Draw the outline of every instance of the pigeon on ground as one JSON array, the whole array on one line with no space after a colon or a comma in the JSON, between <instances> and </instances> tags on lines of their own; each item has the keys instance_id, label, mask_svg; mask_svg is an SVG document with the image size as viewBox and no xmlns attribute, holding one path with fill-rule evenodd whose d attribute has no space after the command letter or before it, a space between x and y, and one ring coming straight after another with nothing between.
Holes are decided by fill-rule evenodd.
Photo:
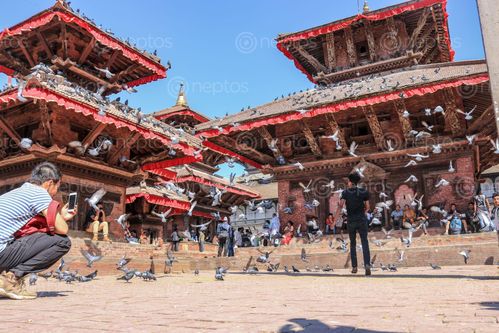
<instances>
[{"instance_id":1,"label":"pigeon on ground","mask_svg":"<svg viewBox=\"0 0 499 333\"><path fill-rule=\"evenodd\" d=\"M292 269L294 273L299 273L300 272L296 267L292 265Z\"/></svg>"},{"instance_id":2,"label":"pigeon on ground","mask_svg":"<svg viewBox=\"0 0 499 333\"><path fill-rule=\"evenodd\" d=\"M302 248L301 253L301 260L304 262L308 262L308 256L306 252L305 248Z\"/></svg>"},{"instance_id":3,"label":"pigeon on ground","mask_svg":"<svg viewBox=\"0 0 499 333\"><path fill-rule=\"evenodd\" d=\"M435 264L431 263L430 264L431 268L435 270L440 269L441 269L441 267Z\"/></svg>"},{"instance_id":4,"label":"pigeon on ground","mask_svg":"<svg viewBox=\"0 0 499 333\"><path fill-rule=\"evenodd\" d=\"M128 284L132 278L135 277L136 270L128 270L130 271L126 271L124 275L116 279L119 280L125 280Z\"/></svg>"},{"instance_id":5,"label":"pigeon on ground","mask_svg":"<svg viewBox=\"0 0 499 333\"><path fill-rule=\"evenodd\" d=\"M36 284L38 277L36 273L31 273L29 279L29 285L31 286L36 285Z\"/></svg>"}]
</instances>

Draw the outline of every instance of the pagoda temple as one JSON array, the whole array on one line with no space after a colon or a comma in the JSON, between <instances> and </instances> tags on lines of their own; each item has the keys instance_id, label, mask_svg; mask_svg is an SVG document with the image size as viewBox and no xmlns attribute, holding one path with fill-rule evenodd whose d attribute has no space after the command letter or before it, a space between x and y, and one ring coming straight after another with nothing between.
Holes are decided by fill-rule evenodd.
<instances>
[{"instance_id":1,"label":"pagoda temple","mask_svg":"<svg viewBox=\"0 0 499 333\"><path fill-rule=\"evenodd\" d=\"M152 212L160 213L171 207L170 217L174 220L190 212L193 218L214 219L214 215L229 216L228 207L242 203L245 199L258 197L258 194L238 184L227 184L225 180L212 175L227 158L245 161L244 157L211 143L205 146L203 140L193 135L193 127L210 119L189 109L182 89L179 95L179 100L173 110L152 115L146 114L138 107L132 107L123 97L111 99L112 94L121 92L136 93L134 87L164 78L171 65L164 66L156 55L138 49L127 41L117 37L109 30L104 30L78 10L73 10L66 1L58 0L53 6L0 33L0 71L8 76L8 83L0 92L0 194L22 184L28 177L35 165L45 160L55 163L63 173L62 184L58 200L66 202L68 193L77 192L79 211L71 226L72 230L81 230L89 208L85 200L102 187L107 192L102 200L110 223L123 213L130 213L131 228L140 232L144 224L155 229L157 237L166 238L165 225ZM213 187L222 190L221 204L214 206L207 195ZM121 240L124 232L119 224L111 223L111 235ZM192 199L186 195L193 191L197 206L192 208ZM255 168L262 166L248 159ZM197 223L203 220L191 221L184 219L188 223Z\"/></svg>"},{"instance_id":2,"label":"pagoda temple","mask_svg":"<svg viewBox=\"0 0 499 333\"><path fill-rule=\"evenodd\" d=\"M455 62L451 44L447 18L446 0L414 0L372 11L366 6L361 14L302 31L277 36L277 48L315 84L315 88L289 94L266 104L196 126L199 137L263 165L262 171L274 176L278 186L281 219L302 223L314 215L323 224L327 213L335 213L338 200L338 189L345 188L347 175L354 170L361 170L371 194L371 207L380 201L379 192L388 194L388 198L402 205L423 194L423 206L438 205L447 210L452 202L462 210L471 197L481 172L499 162L491 141L496 138L493 103L489 87L489 76L485 60Z\"/></svg>"}]
</instances>

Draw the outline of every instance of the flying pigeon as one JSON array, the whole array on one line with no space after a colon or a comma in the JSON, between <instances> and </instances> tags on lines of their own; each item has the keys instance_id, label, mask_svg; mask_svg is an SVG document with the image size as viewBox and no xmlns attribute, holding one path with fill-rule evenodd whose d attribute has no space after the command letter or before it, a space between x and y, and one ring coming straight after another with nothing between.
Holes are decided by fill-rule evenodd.
<instances>
[{"instance_id":1,"label":"flying pigeon","mask_svg":"<svg viewBox=\"0 0 499 333\"><path fill-rule=\"evenodd\" d=\"M410 175L410 176L405 182L405 183L412 182L418 182L418 180L416 176L412 175Z\"/></svg>"},{"instance_id":2,"label":"flying pigeon","mask_svg":"<svg viewBox=\"0 0 499 333\"><path fill-rule=\"evenodd\" d=\"M418 163L414 160L410 160L404 167L408 168L407 167L418 165L416 164Z\"/></svg>"},{"instance_id":3,"label":"flying pigeon","mask_svg":"<svg viewBox=\"0 0 499 333\"><path fill-rule=\"evenodd\" d=\"M456 110L457 112L462 114L465 115L465 120L467 121L471 121L473 118L472 113L476 110L477 106L476 104L469 112L464 112L458 109Z\"/></svg>"},{"instance_id":4,"label":"flying pigeon","mask_svg":"<svg viewBox=\"0 0 499 333\"><path fill-rule=\"evenodd\" d=\"M104 69L99 68L95 66L94 67L94 68L105 75L107 79L112 79L114 76L114 74L110 72L108 67L107 67Z\"/></svg>"},{"instance_id":5,"label":"flying pigeon","mask_svg":"<svg viewBox=\"0 0 499 333\"><path fill-rule=\"evenodd\" d=\"M437 188L443 186L448 186L450 183L446 180L442 178L435 186Z\"/></svg>"},{"instance_id":6,"label":"flying pigeon","mask_svg":"<svg viewBox=\"0 0 499 333\"><path fill-rule=\"evenodd\" d=\"M33 143L33 141L31 139L27 138L22 138L19 144L20 148L25 149L23 150L28 150L32 147Z\"/></svg>"},{"instance_id":7,"label":"flying pigeon","mask_svg":"<svg viewBox=\"0 0 499 333\"><path fill-rule=\"evenodd\" d=\"M358 143L357 145L355 141L353 141L350 146L349 150L348 151L350 155L354 157L358 157L359 156L355 154L356 149L358 148Z\"/></svg>"},{"instance_id":8,"label":"flying pigeon","mask_svg":"<svg viewBox=\"0 0 499 333\"><path fill-rule=\"evenodd\" d=\"M87 267L91 268L94 262L98 261L102 259L102 255L94 255L87 251L83 249L81 249L81 253L87 261Z\"/></svg>"},{"instance_id":9,"label":"flying pigeon","mask_svg":"<svg viewBox=\"0 0 499 333\"><path fill-rule=\"evenodd\" d=\"M406 155L413 158L417 161L420 162L424 159L429 158L429 155L424 155L417 153L419 154L408 154Z\"/></svg>"},{"instance_id":10,"label":"flying pigeon","mask_svg":"<svg viewBox=\"0 0 499 333\"><path fill-rule=\"evenodd\" d=\"M443 113L441 114L445 115L445 112L442 106L437 106L434 110L435 115L437 113Z\"/></svg>"},{"instance_id":11,"label":"flying pigeon","mask_svg":"<svg viewBox=\"0 0 499 333\"><path fill-rule=\"evenodd\" d=\"M166 223L167 222L167 218L171 212L172 210L172 208L170 208L164 212L160 213L157 212L153 210L151 213L156 216L161 218L162 223Z\"/></svg>"},{"instance_id":12,"label":"flying pigeon","mask_svg":"<svg viewBox=\"0 0 499 333\"><path fill-rule=\"evenodd\" d=\"M436 154L440 154L442 151L442 146L439 144L435 145L432 145L432 153Z\"/></svg>"},{"instance_id":13,"label":"flying pigeon","mask_svg":"<svg viewBox=\"0 0 499 333\"><path fill-rule=\"evenodd\" d=\"M466 138L468 142L469 145L472 145L475 139L476 135L472 135L468 136L467 134Z\"/></svg>"},{"instance_id":14,"label":"flying pigeon","mask_svg":"<svg viewBox=\"0 0 499 333\"><path fill-rule=\"evenodd\" d=\"M300 170L304 170L305 169L304 166L299 162L297 162L293 164L293 166L299 168Z\"/></svg>"},{"instance_id":15,"label":"flying pigeon","mask_svg":"<svg viewBox=\"0 0 499 333\"><path fill-rule=\"evenodd\" d=\"M107 191L102 188L98 190L89 198L85 198L85 200L93 209L98 210L97 204L98 204L107 192Z\"/></svg>"},{"instance_id":16,"label":"flying pigeon","mask_svg":"<svg viewBox=\"0 0 499 333\"><path fill-rule=\"evenodd\" d=\"M472 251L468 250L464 250L458 253L462 256L463 256L463 257L465 264L467 264L470 258L470 252Z\"/></svg>"},{"instance_id":17,"label":"flying pigeon","mask_svg":"<svg viewBox=\"0 0 499 333\"><path fill-rule=\"evenodd\" d=\"M452 160L450 160L449 163L449 167L448 172L453 173L456 171L454 167L453 166Z\"/></svg>"}]
</instances>

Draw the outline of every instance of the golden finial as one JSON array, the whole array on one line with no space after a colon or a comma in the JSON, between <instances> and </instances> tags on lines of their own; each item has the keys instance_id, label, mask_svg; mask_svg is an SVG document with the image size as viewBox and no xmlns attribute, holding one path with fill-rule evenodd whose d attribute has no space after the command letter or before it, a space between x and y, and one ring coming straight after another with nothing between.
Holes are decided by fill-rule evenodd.
<instances>
[{"instance_id":1,"label":"golden finial","mask_svg":"<svg viewBox=\"0 0 499 333\"><path fill-rule=\"evenodd\" d=\"M364 1L363 12L364 13L366 13L370 11L368 3L368 1L366 0Z\"/></svg>"},{"instance_id":2,"label":"golden finial","mask_svg":"<svg viewBox=\"0 0 499 333\"><path fill-rule=\"evenodd\" d=\"M186 100L184 89L184 85L182 82L180 85L180 88L177 100L175 106L179 106L188 107L187 98Z\"/></svg>"}]
</instances>

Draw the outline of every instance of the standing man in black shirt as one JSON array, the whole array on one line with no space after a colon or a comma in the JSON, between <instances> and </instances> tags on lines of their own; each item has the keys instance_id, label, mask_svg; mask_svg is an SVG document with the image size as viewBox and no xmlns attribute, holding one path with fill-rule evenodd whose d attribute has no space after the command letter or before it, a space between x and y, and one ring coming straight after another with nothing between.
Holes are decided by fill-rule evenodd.
<instances>
[{"instance_id":1,"label":"standing man in black shirt","mask_svg":"<svg viewBox=\"0 0 499 333\"><path fill-rule=\"evenodd\" d=\"M347 214L347 225L350 241L350 250L352 266L352 273L356 274L358 270L358 267L356 251L356 233L359 233L361 240L365 270L365 275L371 275L370 258L370 253L367 235L368 235L368 223L366 213L370 208L369 205L369 193L366 189L357 187L361 177L357 172L349 174L348 189L344 190L341 195L341 200L335 216L339 216L344 205L346 204Z\"/></svg>"}]
</instances>

